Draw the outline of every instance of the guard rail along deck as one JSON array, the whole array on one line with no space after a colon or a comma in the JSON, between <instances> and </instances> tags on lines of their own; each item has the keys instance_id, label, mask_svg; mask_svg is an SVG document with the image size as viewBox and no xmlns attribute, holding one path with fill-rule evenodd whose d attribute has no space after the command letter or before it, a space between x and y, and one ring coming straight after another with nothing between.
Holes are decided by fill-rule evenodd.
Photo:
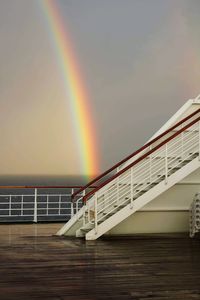
<instances>
[{"instance_id":1,"label":"guard rail along deck","mask_svg":"<svg viewBox=\"0 0 200 300\"><path fill-rule=\"evenodd\" d=\"M118 224L130 215L138 210L160 194L172 186L193 171L200 167L199 155L200 151L200 109L198 109L146 144L138 150L86 185L72 195L72 201L84 202L84 206L74 219L74 221L82 219L82 224L75 234L78 236L84 236L88 239L95 239L97 238ZM62 234L69 226L64 227L58 234ZM88 190L94 184L98 186L94 189ZM76 197L79 192L82 192L84 196Z\"/></svg>"},{"instance_id":2,"label":"guard rail along deck","mask_svg":"<svg viewBox=\"0 0 200 300\"><path fill-rule=\"evenodd\" d=\"M0 186L0 222L21 222L62 221L66 221L73 217L74 213L75 215L81 207L81 203L71 203L71 196L74 191L80 189L80 186Z\"/></svg>"}]
</instances>

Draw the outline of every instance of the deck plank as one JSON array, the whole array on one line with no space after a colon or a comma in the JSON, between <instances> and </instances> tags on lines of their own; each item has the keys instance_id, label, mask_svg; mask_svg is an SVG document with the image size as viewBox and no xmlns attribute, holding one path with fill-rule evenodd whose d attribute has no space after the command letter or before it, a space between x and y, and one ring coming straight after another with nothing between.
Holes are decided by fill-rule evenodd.
<instances>
[{"instance_id":1,"label":"deck plank","mask_svg":"<svg viewBox=\"0 0 200 300\"><path fill-rule=\"evenodd\" d=\"M120 299L153 299L157 300L172 299L200 299L200 239L191 240L186 236L153 236L126 238L103 238L96 241L85 241L81 239L67 238L62 238L52 235L60 228L61 224L31 224L29 225L0 225L0 299L5 300L17 299L24 300L34 299L55 300L69 300Z\"/></svg>"}]
</instances>

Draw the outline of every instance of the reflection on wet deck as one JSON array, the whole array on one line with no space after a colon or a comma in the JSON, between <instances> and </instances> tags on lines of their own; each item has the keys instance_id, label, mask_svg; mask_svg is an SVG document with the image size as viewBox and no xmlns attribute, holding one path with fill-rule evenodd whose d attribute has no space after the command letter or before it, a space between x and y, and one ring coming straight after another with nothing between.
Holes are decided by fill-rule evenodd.
<instances>
[{"instance_id":1,"label":"reflection on wet deck","mask_svg":"<svg viewBox=\"0 0 200 300\"><path fill-rule=\"evenodd\" d=\"M171 237L144 237L105 239L87 242L81 239L63 238L53 236L62 224L32 224L28 225L0 225L0 232L0 299L5 300L15 299L26 300L32 299L57 300L63 300L122 299L174 299L200 299L200 239L190 240L187 236Z\"/></svg>"}]
</instances>

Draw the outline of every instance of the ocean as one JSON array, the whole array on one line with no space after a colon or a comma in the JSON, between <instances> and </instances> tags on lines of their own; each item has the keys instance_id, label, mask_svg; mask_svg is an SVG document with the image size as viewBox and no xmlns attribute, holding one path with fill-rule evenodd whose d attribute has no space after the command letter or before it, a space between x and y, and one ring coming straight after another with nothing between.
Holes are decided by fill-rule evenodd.
<instances>
[{"instance_id":1,"label":"ocean","mask_svg":"<svg viewBox=\"0 0 200 300\"><path fill-rule=\"evenodd\" d=\"M16 176L10 175L0 175L0 186L32 186L36 185L47 186L80 186L84 185L88 182L88 178L85 176L75 176L73 175L69 176L65 176L55 175L57 176L51 175L14 175Z\"/></svg>"}]
</instances>

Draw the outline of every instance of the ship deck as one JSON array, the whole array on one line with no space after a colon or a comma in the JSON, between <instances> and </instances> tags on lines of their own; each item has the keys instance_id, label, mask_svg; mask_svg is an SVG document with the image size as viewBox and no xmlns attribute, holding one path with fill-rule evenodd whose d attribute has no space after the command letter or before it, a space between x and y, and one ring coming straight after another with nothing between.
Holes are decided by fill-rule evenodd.
<instances>
[{"instance_id":1,"label":"ship deck","mask_svg":"<svg viewBox=\"0 0 200 300\"><path fill-rule=\"evenodd\" d=\"M0 225L0 299L5 300L17 299L24 300L38 299L49 300L76 300L113 299L117 300L130 299L153 299L157 300L172 299L200 299L200 239L189 239L188 235L146 236L104 238L94 241L85 241L81 239L58 237L54 235L62 224L14 224L12 225Z\"/></svg>"}]
</instances>

